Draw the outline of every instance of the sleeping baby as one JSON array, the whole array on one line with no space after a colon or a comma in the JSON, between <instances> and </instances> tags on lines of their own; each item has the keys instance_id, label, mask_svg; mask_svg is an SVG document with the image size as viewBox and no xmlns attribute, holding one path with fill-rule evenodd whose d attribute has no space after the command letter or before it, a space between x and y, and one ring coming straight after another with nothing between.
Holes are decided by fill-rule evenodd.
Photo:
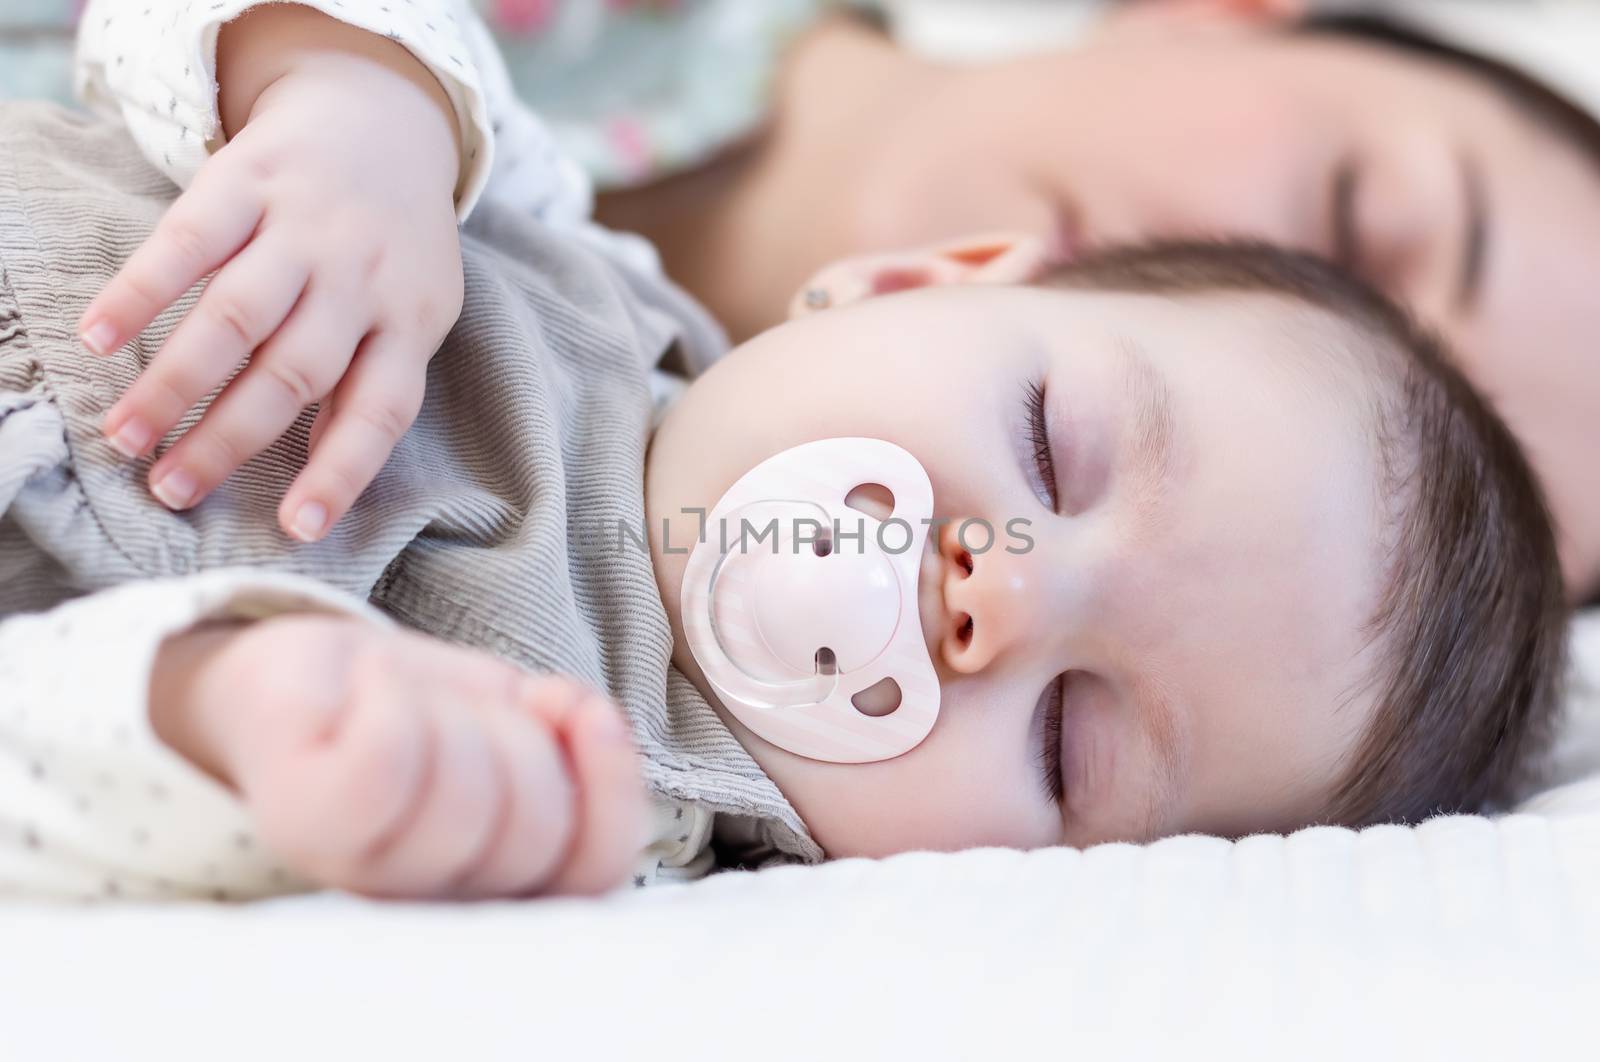
<instances>
[{"instance_id":1,"label":"sleeping baby","mask_svg":"<svg viewBox=\"0 0 1600 1062\"><path fill-rule=\"evenodd\" d=\"M1413 820L1500 801L1539 752L1558 694L1565 615L1552 533L1526 464L1499 420L1404 314L1329 265L1281 250L1231 243L1152 244L1072 260L1027 238L997 234L829 266L797 297L792 320L725 354L716 328L629 244L489 196L459 235L462 312L431 361L398 357L381 299L274 271L314 242L272 245L273 210L209 215L199 207L249 197L217 167L322 88L398 93L384 109L445 116L467 174L473 114L375 38L338 49L275 72L178 205L122 129L39 106L0 110L0 708L0 891L27 896L248 898L329 886L382 896L475 898L597 891L741 866L995 845L1023 848ZM377 307L346 340L290 330L345 368L330 384L306 382L251 319L218 316L255 357L237 376L208 305L240 262L284 307ZM206 238L228 229L243 248L200 295L160 289L152 264L210 273ZM389 208L373 183L318 188L340 223ZM415 421L353 413L366 397L416 386ZM472 182L436 166L444 210ZM300 178L261 163L255 177L293 190Z\"/></svg>"}]
</instances>

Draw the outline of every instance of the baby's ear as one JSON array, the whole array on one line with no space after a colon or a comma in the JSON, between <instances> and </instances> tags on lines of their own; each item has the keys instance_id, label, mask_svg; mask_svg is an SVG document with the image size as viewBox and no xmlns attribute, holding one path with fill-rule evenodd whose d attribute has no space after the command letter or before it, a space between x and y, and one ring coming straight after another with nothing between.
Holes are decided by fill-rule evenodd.
<instances>
[{"instance_id":1,"label":"baby's ear","mask_svg":"<svg viewBox=\"0 0 1600 1062\"><path fill-rule=\"evenodd\" d=\"M960 239L908 252L860 256L837 261L815 274L790 303L790 318L884 294L918 288L962 284L1020 285L1035 281L1058 260L1044 241L1028 234L992 233Z\"/></svg>"},{"instance_id":2,"label":"baby's ear","mask_svg":"<svg viewBox=\"0 0 1600 1062\"><path fill-rule=\"evenodd\" d=\"M1241 30L1280 24L1304 17L1308 9L1308 0L1141 0L1141 2L1114 5L1098 22L1093 31L1095 42L1141 40L1178 37L1191 38L1222 33L1235 34Z\"/></svg>"}]
</instances>

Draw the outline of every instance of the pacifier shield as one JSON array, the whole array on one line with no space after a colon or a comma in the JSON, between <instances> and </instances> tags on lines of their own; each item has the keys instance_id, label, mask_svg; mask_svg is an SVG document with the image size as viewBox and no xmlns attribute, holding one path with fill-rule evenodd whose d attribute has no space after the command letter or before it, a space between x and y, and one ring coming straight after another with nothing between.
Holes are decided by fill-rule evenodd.
<instances>
[{"instance_id":1,"label":"pacifier shield","mask_svg":"<svg viewBox=\"0 0 1600 1062\"><path fill-rule=\"evenodd\" d=\"M871 762L902 754L924 739L938 715L939 685L918 615L917 578L932 516L932 485L920 464L905 450L881 439L839 438L804 444L767 459L737 480L709 515L706 535L690 554L682 592L684 626L690 650L728 710L760 737L800 755L832 762ZM895 511L883 522L846 504L847 495L861 484L881 484L894 494ZM850 698L887 680L900 690L900 704L889 714L869 714ZM823 649L829 666L818 666Z\"/></svg>"}]
</instances>

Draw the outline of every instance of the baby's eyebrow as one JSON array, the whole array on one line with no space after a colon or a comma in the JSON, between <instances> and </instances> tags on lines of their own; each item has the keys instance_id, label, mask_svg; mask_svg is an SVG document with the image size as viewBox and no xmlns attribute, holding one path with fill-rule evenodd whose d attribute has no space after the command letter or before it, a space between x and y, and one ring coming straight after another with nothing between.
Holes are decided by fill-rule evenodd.
<instances>
[{"instance_id":1,"label":"baby's eyebrow","mask_svg":"<svg viewBox=\"0 0 1600 1062\"><path fill-rule=\"evenodd\" d=\"M1131 412L1127 428L1131 442L1130 469L1143 496L1139 520L1154 520L1156 504L1166 492L1174 475L1178 445L1173 396L1167 380L1143 346L1130 338L1118 343L1123 358L1127 407ZM1188 738L1169 691L1159 677L1148 673L1139 676L1132 693L1154 756L1155 770L1146 806L1146 837L1161 836L1188 776Z\"/></svg>"},{"instance_id":2,"label":"baby's eyebrow","mask_svg":"<svg viewBox=\"0 0 1600 1062\"><path fill-rule=\"evenodd\" d=\"M1172 477L1175 460L1175 422L1171 390L1165 377L1152 361L1142 346L1129 338L1117 344L1124 358L1125 380L1128 403L1131 411L1132 466L1141 480L1141 485L1152 500L1162 494Z\"/></svg>"},{"instance_id":3,"label":"baby's eyebrow","mask_svg":"<svg viewBox=\"0 0 1600 1062\"><path fill-rule=\"evenodd\" d=\"M1145 810L1145 837L1153 839L1167 832L1174 808L1188 776L1189 764L1189 746L1187 733L1181 723L1170 693L1158 679L1145 674L1135 683L1134 696L1155 758L1155 771Z\"/></svg>"}]
</instances>

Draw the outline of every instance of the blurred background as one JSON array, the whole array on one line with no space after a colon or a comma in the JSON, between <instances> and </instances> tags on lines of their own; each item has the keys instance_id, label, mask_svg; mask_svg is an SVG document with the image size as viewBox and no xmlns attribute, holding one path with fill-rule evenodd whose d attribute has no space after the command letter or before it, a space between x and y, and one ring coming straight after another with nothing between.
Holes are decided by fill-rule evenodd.
<instances>
[{"instance_id":1,"label":"blurred background","mask_svg":"<svg viewBox=\"0 0 1600 1062\"><path fill-rule=\"evenodd\" d=\"M939 56L979 58L1072 40L1096 9L1120 0L470 0L494 31L519 87L551 122L567 149L581 160L602 186L632 183L645 176L604 143L609 131L584 127L583 115L563 114L562 101L580 101L588 117L608 99L627 98L637 114L637 100L655 97L665 101L648 132L655 170L673 168L663 156L687 165L711 147L745 132L756 116L779 50L807 25L830 8L847 7L879 16L901 43ZM88 0L0 0L0 97L73 101L71 60L76 23ZM616 62L594 55L597 42Z\"/></svg>"},{"instance_id":2,"label":"blurred background","mask_svg":"<svg viewBox=\"0 0 1600 1062\"><path fill-rule=\"evenodd\" d=\"M462 0L477 8L493 31L521 95L538 109L562 144L604 188L633 185L698 163L758 125L766 107L770 82L784 48L821 15L840 7L869 16L907 50L944 61L977 61L1060 47L1077 41L1108 7L1162 0ZM71 62L75 25L88 0L0 0L0 97L73 101ZM1547 12L1552 0L1395 0L1395 7L1416 4L1447 9L1491 8ZM1385 8L1369 0L1309 0L1319 9L1358 6ZM1600 0L1563 0L1598 11Z\"/></svg>"},{"instance_id":3,"label":"blurred background","mask_svg":"<svg viewBox=\"0 0 1600 1062\"><path fill-rule=\"evenodd\" d=\"M42 97L66 102L71 98L70 59L74 26L83 0L0 0L0 97Z\"/></svg>"}]
</instances>

